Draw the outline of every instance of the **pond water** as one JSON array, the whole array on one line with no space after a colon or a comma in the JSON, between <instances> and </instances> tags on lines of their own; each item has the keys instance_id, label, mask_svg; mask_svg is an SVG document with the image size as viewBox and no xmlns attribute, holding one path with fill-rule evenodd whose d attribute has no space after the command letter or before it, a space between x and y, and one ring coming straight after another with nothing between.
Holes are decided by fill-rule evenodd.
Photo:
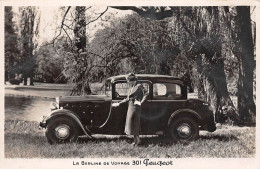
<instances>
[{"instance_id":1,"label":"pond water","mask_svg":"<svg viewBox=\"0 0 260 172\"><path fill-rule=\"evenodd\" d=\"M35 121L39 122L42 120L42 116L48 114L46 113L50 112L50 105L51 101L55 101L55 99L32 98L28 97L5 97L5 120L18 120Z\"/></svg>"}]
</instances>

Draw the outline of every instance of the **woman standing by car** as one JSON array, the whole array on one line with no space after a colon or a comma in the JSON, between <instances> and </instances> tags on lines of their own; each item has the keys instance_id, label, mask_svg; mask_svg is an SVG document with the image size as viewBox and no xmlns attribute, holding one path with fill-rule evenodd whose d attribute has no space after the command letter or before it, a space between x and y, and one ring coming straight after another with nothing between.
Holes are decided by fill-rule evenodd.
<instances>
[{"instance_id":1,"label":"woman standing by car","mask_svg":"<svg viewBox=\"0 0 260 172\"><path fill-rule=\"evenodd\" d=\"M138 83L137 78L133 73L131 73L127 75L126 79L130 86L128 93L128 95L125 99L118 103L114 103L112 106L116 107L123 103L129 102L128 103L128 108L125 126L125 133L128 135L134 135L134 141L133 145L135 146L140 144L141 142L139 137L140 129L140 124L141 108L141 104L146 100L148 95L148 91L144 88L142 84Z\"/></svg>"}]
</instances>

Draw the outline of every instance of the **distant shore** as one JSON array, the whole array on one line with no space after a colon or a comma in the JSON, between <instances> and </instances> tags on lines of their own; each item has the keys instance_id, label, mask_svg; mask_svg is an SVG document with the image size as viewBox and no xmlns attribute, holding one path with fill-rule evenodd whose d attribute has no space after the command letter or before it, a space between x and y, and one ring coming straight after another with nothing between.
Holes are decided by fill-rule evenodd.
<instances>
[{"instance_id":1,"label":"distant shore","mask_svg":"<svg viewBox=\"0 0 260 172\"><path fill-rule=\"evenodd\" d=\"M69 95L69 92L72 87L71 85L63 84L53 84L37 83L33 86L15 85L8 85L10 84L5 85L5 96L23 97L42 98L51 99L56 97L61 96Z\"/></svg>"}]
</instances>

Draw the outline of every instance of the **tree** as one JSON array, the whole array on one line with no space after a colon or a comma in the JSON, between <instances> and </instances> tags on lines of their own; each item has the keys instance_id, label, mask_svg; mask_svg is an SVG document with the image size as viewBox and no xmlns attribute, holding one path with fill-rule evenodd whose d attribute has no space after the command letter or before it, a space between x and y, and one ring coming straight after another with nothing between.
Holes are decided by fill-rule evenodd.
<instances>
[{"instance_id":1,"label":"tree","mask_svg":"<svg viewBox=\"0 0 260 172\"><path fill-rule=\"evenodd\" d=\"M21 71L23 75L24 81L24 85L27 85L27 77L30 77L30 85L33 85L33 80L35 64L35 53L37 45L36 40L37 35L38 37L39 18L37 18L37 15L38 11L36 7L28 6L26 7L19 7L20 17L19 29L20 43L20 49L22 58L21 61Z\"/></svg>"},{"instance_id":2,"label":"tree","mask_svg":"<svg viewBox=\"0 0 260 172\"><path fill-rule=\"evenodd\" d=\"M222 106L226 104L232 104L228 94L225 74L224 69L224 63L221 57L221 41L219 38L219 34L216 28L220 28L218 21L219 20L218 11L218 7L192 7L194 8L186 7L188 8L171 7L167 11L165 7L158 8L152 7L143 8L131 7L131 9L135 11L139 14L144 17L148 17L152 19L164 19L165 17L169 17L176 16L177 19L182 25L188 35L190 40L190 44L193 45L192 52L187 56L191 56L195 57L197 63L198 71L204 79L204 86L207 100L211 102L214 108L214 112L217 112L220 108ZM210 27L206 28L208 24L210 24L216 27ZM187 25L192 28L193 29L189 29ZM114 7L120 9L121 7ZM127 7L122 7L124 9Z\"/></svg>"},{"instance_id":3,"label":"tree","mask_svg":"<svg viewBox=\"0 0 260 172\"><path fill-rule=\"evenodd\" d=\"M65 59L56 52L54 47L50 45L42 45L37 52L36 57L36 68L35 73L38 77L40 75L42 76L42 80L44 80L50 83L57 82L63 82L65 81L58 79L63 77L60 76L63 76L63 69L64 61Z\"/></svg>"},{"instance_id":4,"label":"tree","mask_svg":"<svg viewBox=\"0 0 260 172\"><path fill-rule=\"evenodd\" d=\"M234 40L234 47L233 52L238 60L239 67L238 90L238 111L240 115L241 119L247 122L255 122L256 108L253 96L253 70L255 69L254 58L254 50L252 30L251 24L250 7L248 6L238 6L233 13L233 21L235 22L233 31L232 36Z\"/></svg>"},{"instance_id":5,"label":"tree","mask_svg":"<svg viewBox=\"0 0 260 172\"><path fill-rule=\"evenodd\" d=\"M222 44L224 41L222 33L226 30L221 23L223 10L226 11L226 7L150 7L122 7L118 6L113 8L124 10L132 10L136 12L141 16L155 20L161 20L165 18L174 16L183 27L190 37L190 42L192 43L191 54L196 60L198 71L203 80L204 90L205 96L212 104L216 115L220 113L221 107L226 105L234 107L229 95L227 88L227 84L224 65L223 50ZM253 60L252 51L253 47L251 43L252 36L250 26L250 17L249 13L244 11L239 13L239 16L244 16L237 25L243 22L247 24L243 25L242 23L242 30L250 34L240 38L246 43L250 42L249 52L251 60L248 60L249 64L247 65L245 61L241 61L245 63L239 66L249 67ZM250 104L241 106L241 108L247 108L251 105L250 109L254 109L253 104L251 100L253 87L250 83L247 86L239 89L241 94L246 96L240 96L241 100L250 97ZM251 66L253 68L247 68L248 71L246 72L250 79L251 84L251 75L254 68ZM246 46L242 44L242 54L246 54L248 50ZM245 91L249 91L250 95L245 95ZM246 36L251 38L247 39L246 40ZM245 17L242 13L246 13ZM244 113L241 110L240 113ZM244 21L247 20L247 23Z\"/></svg>"},{"instance_id":6,"label":"tree","mask_svg":"<svg viewBox=\"0 0 260 172\"><path fill-rule=\"evenodd\" d=\"M89 83L91 79L87 72L88 72L89 62L90 58L88 54L86 53L87 47L86 23L86 7L82 6L76 6L75 9L73 18L74 22L74 26L73 31L74 35L73 40L71 38L71 43L72 43L69 48L68 54L66 60L67 62L65 67L65 71L66 75L70 80L72 82L76 84L72 90L71 95L78 95L91 94L91 91Z\"/></svg>"},{"instance_id":7,"label":"tree","mask_svg":"<svg viewBox=\"0 0 260 172\"><path fill-rule=\"evenodd\" d=\"M11 78L14 78L16 73L19 73L19 68L18 70L17 64L19 63L19 59L18 42L18 38L17 34L15 30L15 25L13 19L13 14L12 7L10 6L6 6L5 9L5 53L5 81L6 81Z\"/></svg>"},{"instance_id":8,"label":"tree","mask_svg":"<svg viewBox=\"0 0 260 172\"><path fill-rule=\"evenodd\" d=\"M88 59L84 69L85 73L81 76L90 76L86 78L80 76L79 83L86 79L90 82L89 78L94 75L91 71L105 67L105 70L110 68L116 71L121 60L129 60L130 64L138 64L139 68L133 69L138 72L147 71L152 70L149 72L169 74L169 63L179 58L188 57L186 61L193 60L193 62L187 65L187 73L182 76L189 78L191 71L195 70L190 66L195 64L199 78L198 83L201 97L211 102L216 116L221 113L221 108L228 105L231 109L235 109L230 97L227 85L227 73L231 74L234 72L233 76L240 71L238 87L241 103L239 112L248 115L248 114L241 112L250 106L250 114L254 114L253 100L251 94L253 87L250 83L245 87L246 82L252 81L244 79L247 77L251 78L253 72L254 66L252 68L252 52L253 47L250 43L245 46L244 42L252 42L245 37L252 37L252 35L242 34L242 31L251 32L250 23L244 21L250 17L248 11L237 12L239 17L234 19L235 22L234 33L238 34L235 49L232 49L232 41L229 35L230 27L233 21L229 17L229 7L160 7L140 7L118 6L113 8L124 10L131 10L137 12L143 19L139 21L135 18L128 18L129 21L115 23L115 27L107 32L99 32L106 35L103 41L107 41L109 46L105 47L106 52L96 53L90 52L88 48L84 54L88 56L80 59ZM239 60L240 64L233 63L239 66L239 71L235 71L228 67L231 61L229 57L236 53L234 50L239 50L236 56ZM156 35L145 32L144 26L147 27L146 23L153 23L150 29L153 30L153 24L161 28L158 35ZM175 51L169 52L174 46L166 47L169 45L177 45L181 52L176 54ZM248 52L251 58L246 62L245 56ZM172 21L172 27L165 21L166 18ZM178 29L173 35L168 32L169 27L171 31ZM161 55L163 57L162 63L156 58ZM244 102L248 97L251 103L247 104ZM235 117L237 114L235 110L231 112ZM80 84L79 90L85 84ZM94 57L100 57L96 61ZM144 37L149 34L153 36ZM75 62L76 67L79 63ZM109 44L109 41L115 44ZM153 67L150 62L154 63ZM165 56L164 52L168 52ZM154 37L156 39L149 39ZM247 90L249 94L246 95ZM245 16L241 17L244 13ZM132 33L131 36L128 32Z\"/></svg>"},{"instance_id":9,"label":"tree","mask_svg":"<svg viewBox=\"0 0 260 172\"><path fill-rule=\"evenodd\" d=\"M95 19L91 20L86 20L86 10L90 9L91 7L78 6L74 8L69 7L63 8L65 11L62 20L58 35L53 39L52 43L54 44L58 37L64 32L67 39L63 44L61 49L65 58L64 69L63 73L69 80L71 82L75 85L71 92L71 95L77 95L92 94L90 87L90 82L94 81L96 69L100 67L105 67L99 65L95 60L95 54L89 51L88 40L88 36L86 32L86 26L100 18L107 10L107 9L103 12L98 15ZM70 18L67 14L71 14Z\"/></svg>"},{"instance_id":10,"label":"tree","mask_svg":"<svg viewBox=\"0 0 260 172\"><path fill-rule=\"evenodd\" d=\"M196 51L190 54L190 55L195 57L199 73L203 80L202 80L204 87L206 100L211 102L216 116L216 121L220 122L218 118L220 113L223 106L230 106L234 108L233 102L231 100L228 92L227 85L225 70L224 65L225 56L223 56L223 47L224 40L223 29L221 22L221 7L203 7L195 9L195 12L201 17L197 17L197 20L195 19L194 30L195 40L191 51ZM234 116L238 115L234 111ZM190 19L193 16L188 15Z\"/></svg>"},{"instance_id":11,"label":"tree","mask_svg":"<svg viewBox=\"0 0 260 172\"><path fill-rule=\"evenodd\" d=\"M111 70L109 74L118 74L121 70L124 73L131 71L133 71L136 73L146 73L169 74L171 73L174 58L178 55L180 51L177 44L170 38L168 31L168 21L153 21L143 18L142 18L137 15L127 15L124 19L120 19L115 21L111 21L110 25L101 30L97 32L94 39L91 44L98 55L106 57L106 66ZM127 62L128 66L124 66L122 62Z\"/></svg>"}]
</instances>

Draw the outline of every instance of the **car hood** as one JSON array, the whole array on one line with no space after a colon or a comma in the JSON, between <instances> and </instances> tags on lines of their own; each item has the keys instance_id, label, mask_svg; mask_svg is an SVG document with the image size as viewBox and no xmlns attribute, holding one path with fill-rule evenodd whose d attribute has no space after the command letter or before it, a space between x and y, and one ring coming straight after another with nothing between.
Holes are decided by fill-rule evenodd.
<instances>
[{"instance_id":1,"label":"car hood","mask_svg":"<svg viewBox=\"0 0 260 172\"><path fill-rule=\"evenodd\" d=\"M111 101L111 97L109 97L105 95L87 95L83 96L68 96L58 97L56 100L60 103L75 102L82 102L97 101Z\"/></svg>"}]
</instances>

